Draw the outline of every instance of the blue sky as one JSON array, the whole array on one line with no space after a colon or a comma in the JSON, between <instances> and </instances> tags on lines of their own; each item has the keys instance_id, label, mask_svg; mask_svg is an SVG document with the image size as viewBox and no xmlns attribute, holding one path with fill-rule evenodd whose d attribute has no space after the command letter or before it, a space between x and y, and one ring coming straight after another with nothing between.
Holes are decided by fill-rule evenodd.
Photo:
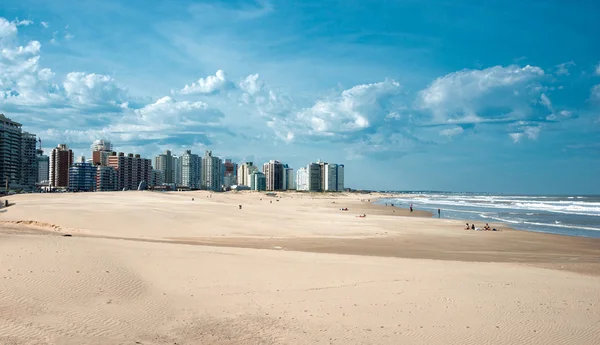
<instances>
[{"instance_id":1,"label":"blue sky","mask_svg":"<svg viewBox=\"0 0 600 345\"><path fill-rule=\"evenodd\" d=\"M419 189L529 193L600 193L600 4L592 1L413 1L305 1L298 4L288 1L78 1L4 0L0 12L0 111L42 138L47 149L65 141L79 155L89 156L89 143L98 138L110 139L119 151L136 152L150 157L168 148L178 154L189 148L200 154L207 148L223 158L261 163L276 158L296 168L318 159L346 164L346 186L358 188L389 189Z\"/></svg>"}]
</instances>

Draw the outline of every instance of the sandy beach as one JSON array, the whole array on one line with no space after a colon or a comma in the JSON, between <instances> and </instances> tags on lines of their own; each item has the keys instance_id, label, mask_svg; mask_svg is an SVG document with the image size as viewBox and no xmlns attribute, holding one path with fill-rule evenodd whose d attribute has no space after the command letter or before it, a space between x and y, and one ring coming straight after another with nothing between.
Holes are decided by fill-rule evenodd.
<instances>
[{"instance_id":1,"label":"sandy beach","mask_svg":"<svg viewBox=\"0 0 600 345\"><path fill-rule=\"evenodd\" d=\"M33 194L8 197L14 205L0 210L0 344L410 344L600 344L600 240L516 231L494 224L503 231L464 231L464 222L432 218L425 212L370 204L381 195L280 193L275 198L258 193L233 193L183 192L177 193L119 192L111 193Z\"/></svg>"}]
</instances>

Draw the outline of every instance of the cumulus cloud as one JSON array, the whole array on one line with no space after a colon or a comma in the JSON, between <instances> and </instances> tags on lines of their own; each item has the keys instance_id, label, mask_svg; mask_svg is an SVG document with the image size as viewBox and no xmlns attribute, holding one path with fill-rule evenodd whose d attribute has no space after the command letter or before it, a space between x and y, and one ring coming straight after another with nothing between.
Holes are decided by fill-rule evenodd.
<instances>
[{"instance_id":1,"label":"cumulus cloud","mask_svg":"<svg viewBox=\"0 0 600 345\"><path fill-rule=\"evenodd\" d=\"M555 66L556 68L556 75L563 75L567 76L570 75L569 68L574 66L576 65L573 61L569 61L569 62L562 63Z\"/></svg>"},{"instance_id":2,"label":"cumulus cloud","mask_svg":"<svg viewBox=\"0 0 600 345\"><path fill-rule=\"evenodd\" d=\"M427 88L421 91L417 100L417 106L423 110L430 111L433 116L433 123L446 123L450 122L467 123L473 123L493 121L499 119L522 118L530 113L530 103L532 98L540 97L541 90L535 87L545 73L541 68L533 66L520 67L515 65L505 67L497 66L481 70L464 70L451 73L437 79Z\"/></svg>"},{"instance_id":3,"label":"cumulus cloud","mask_svg":"<svg viewBox=\"0 0 600 345\"><path fill-rule=\"evenodd\" d=\"M321 136L333 136L362 131L377 124L383 123L394 110L394 96L399 94L400 84L392 79L376 83L359 85L343 91L339 96L329 99L323 99L316 102L312 107L303 109L295 113L292 118L287 118L282 121L275 119L269 123L272 128L286 127L289 132L308 135Z\"/></svg>"},{"instance_id":4,"label":"cumulus cloud","mask_svg":"<svg viewBox=\"0 0 600 345\"><path fill-rule=\"evenodd\" d=\"M93 106L106 103L115 105L120 104L126 101L126 92L118 86L112 77L93 73L89 74L81 72L72 72L67 74L64 80L63 85L66 97L74 103L72 104Z\"/></svg>"},{"instance_id":5,"label":"cumulus cloud","mask_svg":"<svg viewBox=\"0 0 600 345\"><path fill-rule=\"evenodd\" d=\"M4 38L11 37L17 34L17 26L15 23L7 21L5 18L0 17L0 39Z\"/></svg>"},{"instance_id":6,"label":"cumulus cloud","mask_svg":"<svg viewBox=\"0 0 600 345\"><path fill-rule=\"evenodd\" d=\"M231 84L223 70L218 70L215 74L207 77L198 79L198 81L193 83L189 85L186 84L184 88L176 92L183 95L200 94L210 94L218 92L228 88Z\"/></svg>"},{"instance_id":7,"label":"cumulus cloud","mask_svg":"<svg viewBox=\"0 0 600 345\"><path fill-rule=\"evenodd\" d=\"M42 21L40 24L42 27L47 28L49 27L49 23Z\"/></svg>"}]
</instances>

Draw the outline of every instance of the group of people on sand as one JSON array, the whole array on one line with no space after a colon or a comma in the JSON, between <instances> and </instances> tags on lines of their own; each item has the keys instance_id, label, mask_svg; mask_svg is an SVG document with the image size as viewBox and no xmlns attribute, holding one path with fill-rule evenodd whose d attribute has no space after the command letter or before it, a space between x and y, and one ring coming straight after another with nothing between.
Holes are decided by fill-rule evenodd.
<instances>
[{"instance_id":1,"label":"group of people on sand","mask_svg":"<svg viewBox=\"0 0 600 345\"><path fill-rule=\"evenodd\" d=\"M465 230L488 231L499 231L495 228L491 228L487 222L483 228L484 229L476 227L474 224L469 225L469 223L466 223L466 225Z\"/></svg>"}]
</instances>

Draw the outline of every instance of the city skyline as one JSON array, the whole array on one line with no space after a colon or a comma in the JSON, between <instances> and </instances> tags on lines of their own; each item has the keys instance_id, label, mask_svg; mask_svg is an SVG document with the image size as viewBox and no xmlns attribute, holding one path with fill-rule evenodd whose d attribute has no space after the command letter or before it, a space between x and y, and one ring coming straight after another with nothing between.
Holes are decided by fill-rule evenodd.
<instances>
[{"instance_id":1,"label":"city skyline","mask_svg":"<svg viewBox=\"0 0 600 345\"><path fill-rule=\"evenodd\" d=\"M212 150L216 155L238 161L265 162L275 157L297 168L307 160L341 161L358 169L349 169L346 184L365 189L412 189L539 194L600 193L595 175L600 169L599 151L600 115L600 51L595 33L600 32L599 3L588 2L577 5L550 0L546 5L511 0L479 7L465 0L453 2L434 0L432 7L415 2L311 2L296 6L279 0L206 1L180 1L175 4L151 0L141 7L112 0L67 4L59 1L41 5L30 0L9 0L0 11L0 46L3 71L0 111L17 120L48 143L68 143L78 157L94 138L105 138L125 151L152 157L167 149L175 152ZM462 21L449 21L447 15L459 15Z\"/></svg>"}]
</instances>

